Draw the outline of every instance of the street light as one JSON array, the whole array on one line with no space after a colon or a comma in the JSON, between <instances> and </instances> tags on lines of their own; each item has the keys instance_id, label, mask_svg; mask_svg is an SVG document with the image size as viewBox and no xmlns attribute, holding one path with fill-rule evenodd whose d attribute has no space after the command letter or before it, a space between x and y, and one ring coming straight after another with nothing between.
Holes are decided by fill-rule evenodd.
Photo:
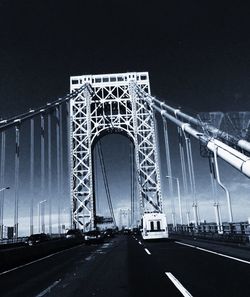
<instances>
[{"instance_id":1,"label":"street light","mask_svg":"<svg viewBox=\"0 0 250 297\"><path fill-rule=\"evenodd\" d=\"M1 196L0 209L0 236L1 240L3 237L3 230L4 232L3 228L4 230L3 226L4 210L4 195ZM0 191L1 192L5 190L10 189L10 187L3 187L5 188L1 188Z\"/></svg>"},{"instance_id":2,"label":"street light","mask_svg":"<svg viewBox=\"0 0 250 297\"><path fill-rule=\"evenodd\" d=\"M40 229L41 222L40 221L40 214L41 210L40 212L40 207L43 203L47 202L47 200L43 200L39 202L38 205L38 232L39 234L41 230ZM42 217L42 232L45 233L44 222L44 212L43 210Z\"/></svg>"},{"instance_id":3,"label":"street light","mask_svg":"<svg viewBox=\"0 0 250 297\"><path fill-rule=\"evenodd\" d=\"M178 198L179 208L180 222L182 226L183 224L182 210L181 199L180 192L179 179L176 177L170 176L166 176L166 178L170 178L176 180L177 184L177 190Z\"/></svg>"}]
</instances>

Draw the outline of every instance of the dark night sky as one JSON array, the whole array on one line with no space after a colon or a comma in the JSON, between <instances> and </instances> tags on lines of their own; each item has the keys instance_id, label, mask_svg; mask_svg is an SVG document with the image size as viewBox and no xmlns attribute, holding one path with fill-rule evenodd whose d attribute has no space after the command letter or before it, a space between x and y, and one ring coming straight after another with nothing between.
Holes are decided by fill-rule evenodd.
<instances>
[{"instance_id":1,"label":"dark night sky","mask_svg":"<svg viewBox=\"0 0 250 297\"><path fill-rule=\"evenodd\" d=\"M150 71L152 93L160 98L167 98L177 105L186 106L193 110L230 110L249 109L250 95L249 73L250 65L249 45L250 45L249 18L250 8L247 2L234 4L230 1L171 1L89 1L26 1L9 0L0 2L0 97L3 115L20 112L21 105L24 110L32 106L38 106L51 99L69 92L69 75L138 71Z\"/></svg>"},{"instance_id":2,"label":"dark night sky","mask_svg":"<svg viewBox=\"0 0 250 297\"><path fill-rule=\"evenodd\" d=\"M250 110L250 6L247 1L176 1L102 1L28 0L0 0L0 99L1 109L0 114L3 118L26 111L31 107L38 107L69 92L69 79L71 75L93 74L136 71L148 71L150 75L151 89L152 94L188 111L215 111ZM230 175L231 179L235 178L234 189L236 193L239 187L246 190L246 180L238 180L234 175ZM129 147L128 143L120 139L122 145ZM124 158L125 150L119 157ZM105 141L106 150L110 149ZM202 186L206 183L204 178ZM117 151L121 151L118 146Z\"/></svg>"}]
</instances>

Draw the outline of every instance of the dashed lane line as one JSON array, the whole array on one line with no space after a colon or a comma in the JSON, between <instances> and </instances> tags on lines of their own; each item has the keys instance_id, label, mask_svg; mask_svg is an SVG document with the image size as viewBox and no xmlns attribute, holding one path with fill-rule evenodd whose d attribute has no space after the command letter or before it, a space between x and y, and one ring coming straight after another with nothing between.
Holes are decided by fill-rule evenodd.
<instances>
[{"instance_id":1,"label":"dashed lane line","mask_svg":"<svg viewBox=\"0 0 250 297\"><path fill-rule=\"evenodd\" d=\"M203 251L209 253L217 255L223 257L238 261L239 262L245 263L246 264L250 264L250 261L245 260L238 258L227 255L213 251L207 249L201 248L200 247L188 244L176 241L175 242L175 243L186 246L192 248Z\"/></svg>"},{"instance_id":2,"label":"dashed lane line","mask_svg":"<svg viewBox=\"0 0 250 297\"><path fill-rule=\"evenodd\" d=\"M60 279L56 281L51 285L47 288L37 295L35 296L37 297L41 297L50 292L52 288L59 284L61 281L61 279Z\"/></svg>"},{"instance_id":3,"label":"dashed lane line","mask_svg":"<svg viewBox=\"0 0 250 297\"><path fill-rule=\"evenodd\" d=\"M146 248L144 248L144 249L148 255L151 255L150 251Z\"/></svg>"},{"instance_id":4,"label":"dashed lane line","mask_svg":"<svg viewBox=\"0 0 250 297\"><path fill-rule=\"evenodd\" d=\"M173 275L173 274L169 272L165 272L165 273L167 276L173 283L176 287L182 294L185 297L192 297L192 296L185 288Z\"/></svg>"}]
</instances>

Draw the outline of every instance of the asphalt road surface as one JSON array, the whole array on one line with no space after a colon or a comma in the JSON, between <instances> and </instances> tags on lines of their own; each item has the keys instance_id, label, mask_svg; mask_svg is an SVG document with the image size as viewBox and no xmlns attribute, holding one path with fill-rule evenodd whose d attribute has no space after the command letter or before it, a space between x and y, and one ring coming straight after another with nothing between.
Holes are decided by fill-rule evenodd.
<instances>
[{"instance_id":1,"label":"asphalt road surface","mask_svg":"<svg viewBox=\"0 0 250 297\"><path fill-rule=\"evenodd\" d=\"M250 251L204 243L183 241L157 242L143 242L140 237L120 235L102 244L86 246L82 245L63 251L21 267L0 274L0 296L37 297L47 296L68 297L89 296L104 297L158 297L165 296L221 297L225 296L230 297L250 296Z\"/></svg>"}]
</instances>

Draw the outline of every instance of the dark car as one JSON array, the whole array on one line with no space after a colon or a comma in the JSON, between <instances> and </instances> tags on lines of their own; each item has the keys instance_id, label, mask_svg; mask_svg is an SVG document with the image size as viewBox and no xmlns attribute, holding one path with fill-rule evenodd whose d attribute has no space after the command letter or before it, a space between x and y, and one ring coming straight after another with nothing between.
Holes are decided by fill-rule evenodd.
<instances>
[{"instance_id":1,"label":"dark car","mask_svg":"<svg viewBox=\"0 0 250 297\"><path fill-rule=\"evenodd\" d=\"M43 242L50 240L50 239L49 235L45 234L46 233L43 233L39 234L34 234L28 237L26 241L25 240L25 244L29 244L27 245L32 246L40 243Z\"/></svg>"},{"instance_id":2,"label":"dark car","mask_svg":"<svg viewBox=\"0 0 250 297\"><path fill-rule=\"evenodd\" d=\"M132 230L132 234L137 235L141 234L140 229L136 227L135 226Z\"/></svg>"},{"instance_id":3,"label":"dark car","mask_svg":"<svg viewBox=\"0 0 250 297\"><path fill-rule=\"evenodd\" d=\"M72 238L82 238L83 236L82 232L80 231L82 230L76 229L71 229L67 231L66 236L67 239Z\"/></svg>"},{"instance_id":4,"label":"dark car","mask_svg":"<svg viewBox=\"0 0 250 297\"><path fill-rule=\"evenodd\" d=\"M104 236L100 231L96 230L91 230L93 231L89 231L84 234L84 239L87 245L88 244L95 243L99 243L103 242L104 238Z\"/></svg>"},{"instance_id":5,"label":"dark car","mask_svg":"<svg viewBox=\"0 0 250 297\"><path fill-rule=\"evenodd\" d=\"M127 228L126 228L122 230L122 233L126 235L130 235L131 233L131 229Z\"/></svg>"},{"instance_id":6,"label":"dark car","mask_svg":"<svg viewBox=\"0 0 250 297\"><path fill-rule=\"evenodd\" d=\"M105 238L113 238L115 235L115 230L114 230L110 228L109 228L105 230L104 230L103 234Z\"/></svg>"}]
</instances>

